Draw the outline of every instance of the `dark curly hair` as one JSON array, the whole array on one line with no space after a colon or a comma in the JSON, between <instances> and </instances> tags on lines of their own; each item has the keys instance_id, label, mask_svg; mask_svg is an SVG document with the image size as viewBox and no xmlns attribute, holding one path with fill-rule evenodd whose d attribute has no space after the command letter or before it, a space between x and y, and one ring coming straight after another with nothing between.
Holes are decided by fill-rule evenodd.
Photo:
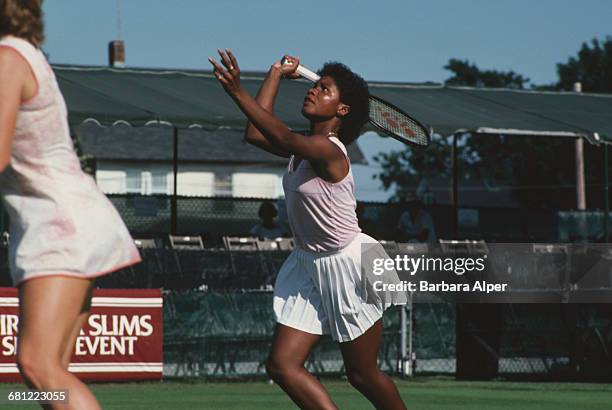
<instances>
[{"instance_id":1,"label":"dark curly hair","mask_svg":"<svg viewBox=\"0 0 612 410\"><path fill-rule=\"evenodd\" d=\"M368 86L364 79L350 70L346 65L336 62L328 62L317 72L321 76L328 76L332 78L338 87L340 94L340 100L351 108L349 112L343 119L339 131L339 138L343 143L348 145L358 138L364 125L368 121L369 115L369 93Z\"/></svg>"},{"instance_id":2,"label":"dark curly hair","mask_svg":"<svg viewBox=\"0 0 612 410\"><path fill-rule=\"evenodd\" d=\"M44 41L42 11L42 0L0 0L0 37L11 35L21 38L28 41L39 49Z\"/></svg>"}]
</instances>

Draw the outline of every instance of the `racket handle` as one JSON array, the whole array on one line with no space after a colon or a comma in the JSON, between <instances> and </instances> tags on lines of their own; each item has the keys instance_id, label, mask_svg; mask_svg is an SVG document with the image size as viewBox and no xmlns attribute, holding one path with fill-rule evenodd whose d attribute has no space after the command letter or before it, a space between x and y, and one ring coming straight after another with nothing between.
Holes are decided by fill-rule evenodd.
<instances>
[{"instance_id":1,"label":"racket handle","mask_svg":"<svg viewBox=\"0 0 612 410\"><path fill-rule=\"evenodd\" d=\"M299 65L296 70L297 73L301 76L313 82L315 82L319 80L320 76L314 72L305 67L301 65Z\"/></svg>"},{"instance_id":2,"label":"racket handle","mask_svg":"<svg viewBox=\"0 0 612 410\"><path fill-rule=\"evenodd\" d=\"M298 66L296 70L297 74L304 78L305 78L313 82L315 82L319 80L320 76L302 65L298 65ZM281 64L285 65L289 65L292 63L287 62L284 58L281 60Z\"/></svg>"}]
</instances>

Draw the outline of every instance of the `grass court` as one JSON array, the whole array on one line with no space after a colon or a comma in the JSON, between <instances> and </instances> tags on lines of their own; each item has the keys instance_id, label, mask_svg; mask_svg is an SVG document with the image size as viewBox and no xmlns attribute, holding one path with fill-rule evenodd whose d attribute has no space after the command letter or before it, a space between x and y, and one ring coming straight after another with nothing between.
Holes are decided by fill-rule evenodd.
<instances>
[{"instance_id":1,"label":"grass court","mask_svg":"<svg viewBox=\"0 0 612 410\"><path fill-rule=\"evenodd\" d=\"M612 385L606 384L496 382L460 382L447 378L419 378L411 380L395 380L410 410L481 410L516 410L602 410L612 408ZM93 384L92 389L105 409L120 409L124 410L151 409L177 410L184 409L206 409L275 410L296 408L278 386L263 381L253 382L237 382L166 381L157 383ZM363 398L344 380L324 380L325 385L340 408L353 410L372 409L368 402ZM25 405L13 403L9 407L4 399L2 408L23 409L39 408L34 404ZM23 385L2 385L0 391L23 390Z\"/></svg>"}]
</instances>

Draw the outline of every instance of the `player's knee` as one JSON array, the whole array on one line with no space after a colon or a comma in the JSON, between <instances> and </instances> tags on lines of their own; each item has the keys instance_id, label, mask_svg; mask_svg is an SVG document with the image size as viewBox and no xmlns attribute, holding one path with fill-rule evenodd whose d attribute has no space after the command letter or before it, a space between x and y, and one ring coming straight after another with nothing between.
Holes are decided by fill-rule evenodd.
<instances>
[{"instance_id":1,"label":"player's knee","mask_svg":"<svg viewBox=\"0 0 612 410\"><path fill-rule=\"evenodd\" d=\"M17 365L22 376L37 389L43 388L56 374L59 369L55 364L51 362L45 357L35 353L34 351L20 346L17 358Z\"/></svg>"},{"instance_id":2,"label":"player's knee","mask_svg":"<svg viewBox=\"0 0 612 410\"><path fill-rule=\"evenodd\" d=\"M41 372L42 374L41 365L31 353L27 349L20 346L17 357L17 363L19 370L21 374L28 382L32 384L37 388L41 385Z\"/></svg>"},{"instance_id":3,"label":"player's knee","mask_svg":"<svg viewBox=\"0 0 612 410\"><path fill-rule=\"evenodd\" d=\"M352 386L359 390L361 390L365 387L370 383L370 375L366 374L366 372L355 370L347 370L346 374L349 382ZM375 370L378 371L378 369Z\"/></svg>"},{"instance_id":4,"label":"player's knee","mask_svg":"<svg viewBox=\"0 0 612 410\"><path fill-rule=\"evenodd\" d=\"M266 361L265 366L266 372L269 377L273 380L278 380L276 379L280 376L281 370L281 368L277 363L272 357L269 357Z\"/></svg>"},{"instance_id":5,"label":"player's knee","mask_svg":"<svg viewBox=\"0 0 612 410\"><path fill-rule=\"evenodd\" d=\"M287 377L290 372L290 370L287 365L277 358L272 356L267 359L265 366L266 372L271 379L278 382L278 381L283 379Z\"/></svg>"}]
</instances>

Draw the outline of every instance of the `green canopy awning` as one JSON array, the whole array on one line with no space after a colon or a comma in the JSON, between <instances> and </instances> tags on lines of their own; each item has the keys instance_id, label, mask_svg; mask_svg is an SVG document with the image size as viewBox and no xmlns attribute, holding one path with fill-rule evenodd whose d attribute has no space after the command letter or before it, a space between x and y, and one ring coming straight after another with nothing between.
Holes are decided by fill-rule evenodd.
<instances>
[{"instance_id":1,"label":"green canopy awning","mask_svg":"<svg viewBox=\"0 0 612 410\"><path fill-rule=\"evenodd\" d=\"M488 133L527 133L557 136L584 136L595 142L594 133L608 138L612 137L612 95L565 92L543 92L519 90L448 87L435 84L415 84L370 82L370 91L403 109L430 126L439 134L448 135L461 130ZM104 124L112 124L118 121L125 121L135 125L142 125L152 121L167 122L182 128L197 124L205 128L244 128L245 117L222 89L210 71L177 71L156 69L117 68L53 65L55 72L68 106L69 117L71 124L79 124L90 118ZM305 80L283 82L276 104L276 112L293 129L307 129L309 124L300 113L303 97L309 85ZM242 83L252 95L256 93L264 77L263 73L244 72L242 76Z\"/></svg>"}]
</instances>

